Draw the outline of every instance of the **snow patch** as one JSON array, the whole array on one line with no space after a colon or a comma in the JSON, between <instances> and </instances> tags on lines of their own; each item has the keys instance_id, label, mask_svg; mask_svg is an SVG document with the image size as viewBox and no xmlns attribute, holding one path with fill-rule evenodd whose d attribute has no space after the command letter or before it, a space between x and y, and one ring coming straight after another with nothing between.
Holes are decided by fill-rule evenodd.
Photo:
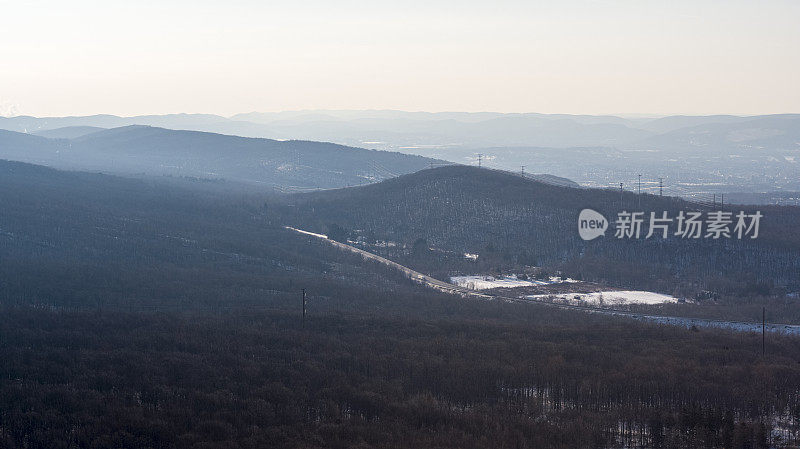
<instances>
[{"instance_id":1,"label":"snow patch","mask_svg":"<svg viewBox=\"0 0 800 449\"><path fill-rule=\"evenodd\" d=\"M644 291L600 291L602 292L582 293L572 293L549 295L532 295L526 296L526 299L540 300L548 298L566 301L572 304L599 305L647 304L649 305L667 303L674 303L679 302L675 297L668 295Z\"/></svg>"},{"instance_id":2,"label":"snow patch","mask_svg":"<svg viewBox=\"0 0 800 449\"><path fill-rule=\"evenodd\" d=\"M557 277L550 277L549 280L535 280L537 279L526 280L518 279L516 275L504 276L500 278L486 275L474 275L472 276L455 276L450 278L450 282L463 288L467 288L473 290L481 290L497 288L505 288L528 287L540 285L546 285L558 283L575 282L579 282L570 278L564 279Z\"/></svg>"}]
</instances>

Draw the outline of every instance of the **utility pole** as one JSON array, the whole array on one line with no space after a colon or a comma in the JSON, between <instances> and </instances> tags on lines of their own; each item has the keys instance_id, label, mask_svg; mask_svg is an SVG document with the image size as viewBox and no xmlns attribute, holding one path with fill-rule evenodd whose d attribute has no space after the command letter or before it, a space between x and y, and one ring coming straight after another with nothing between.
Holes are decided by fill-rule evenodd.
<instances>
[{"instance_id":1,"label":"utility pole","mask_svg":"<svg viewBox=\"0 0 800 449\"><path fill-rule=\"evenodd\" d=\"M623 183L620 183L620 206L622 209L623 205Z\"/></svg>"},{"instance_id":2,"label":"utility pole","mask_svg":"<svg viewBox=\"0 0 800 449\"><path fill-rule=\"evenodd\" d=\"M724 194L721 194L721 203L720 210L723 211L724 211Z\"/></svg>"},{"instance_id":3,"label":"utility pole","mask_svg":"<svg viewBox=\"0 0 800 449\"><path fill-rule=\"evenodd\" d=\"M765 307L762 307L762 357L765 356Z\"/></svg>"},{"instance_id":4,"label":"utility pole","mask_svg":"<svg viewBox=\"0 0 800 449\"><path fill-rule=\"evenodd\" d=\"M716 207L716 195L714 192L712 199L712 209L715 209Z\"/></svg>"},{"instance_id":5,"label":"utility pole","mask_svg":"<svg viewBox=\"0 0 800 449\"><path fill-rule=\"evenodd\" d=\"M303 329L305 327L306 311L306 290L304 287L302 290L302 325Z\"/></svg>"},{"instance_id":6,"label":"utility pole","mask_svg":"<svg viewBox=\"0 0 800 449\"><path fill-rule=\"evenodd\" d=\"M659 177L659 196L662 196L663 198L663 177Z\"/></svg>"}]
</instances>

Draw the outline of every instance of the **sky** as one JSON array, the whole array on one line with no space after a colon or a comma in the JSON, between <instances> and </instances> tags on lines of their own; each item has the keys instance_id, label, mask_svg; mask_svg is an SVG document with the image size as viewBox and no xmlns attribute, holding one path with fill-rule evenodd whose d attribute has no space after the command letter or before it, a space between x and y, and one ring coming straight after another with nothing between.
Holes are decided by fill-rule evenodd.
<instances>
[{"instance_id":1,"label":"sky","mask_svg":"<svg viewBox=\"0 0 800 449\"><path fill-rule=\"evenodd\" d=\"M655 0L469 1L240 1L172 0L150 1L0 1L0 115L64 116L104 113L123 115L178 113L213 113L228 116L239 112L314 109L392 109L416 111L480 111L603 114L755 114L800 112L800 2L795 0L746 1L736 0Z\"/></svg>"}]
</instances>

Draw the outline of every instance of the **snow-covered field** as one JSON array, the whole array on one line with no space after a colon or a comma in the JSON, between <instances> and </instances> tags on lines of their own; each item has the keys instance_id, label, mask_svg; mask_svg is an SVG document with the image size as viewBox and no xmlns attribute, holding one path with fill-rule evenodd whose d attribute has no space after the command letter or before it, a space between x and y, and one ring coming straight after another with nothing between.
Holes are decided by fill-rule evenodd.
<instances>
[{"instance_id":1,"label":"snow-covered field","mask_svg":"<svg viewBox=\"0 0 800 449\"><path fill-rule=\"evenodd\" d=\"M568 302L572 304L594 305L599 306L603 305L646 304L674 303L678 300L673 296L644 291L600 291L602 292L582 293L574 293L547 295L532 295L526 296L527 299L540 300L550 298Z\"/></svg>"},{"instance_id":2,"label":"snow-covered field","mask_svg":"<svg viewBox=\"0 0 800 449\"><path fill-rule=\"evenodd\" d=\"M526 280L519 279L514 275L506 276L499 278L486 275L474 275L472 276L455 276L450 278L451 283L461 287L476 290L480 290L496 288L503 288L526 287L568 282L578 282L572 279L563 279L559 277L552 277L547 280L534 280L536 279Z\"/></svg>"}]
</instances>

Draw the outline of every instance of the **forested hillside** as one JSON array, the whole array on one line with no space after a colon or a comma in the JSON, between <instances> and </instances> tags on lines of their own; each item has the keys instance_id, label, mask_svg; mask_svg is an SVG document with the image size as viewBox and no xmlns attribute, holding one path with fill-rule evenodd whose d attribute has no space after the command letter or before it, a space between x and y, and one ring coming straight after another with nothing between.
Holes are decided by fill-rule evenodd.
<instances>
[{"instance_id":1,"label":"forested hillside","mask_svg":"<svg viewBox=\"0 0 800 449\"><path fill-rule=\"evenodd\" d=\"M564 311L540 305L471 300L428 291L395 273L315 239L282 229L286 215L275 206L294 199L217 191L197 181L150 182L95 174L64 172L20 163L0 162L0 439L0 446L9 448L134 447L191 448L225 447L542 448L607 447L664 447L756 448L797 444L796 418L800 412L800 354L794 338L769 335L763 357L759 336L643 324L620 318ZM300 316L300 288L308 292L308 316L304 325Z\"/></svg>"},{"instance_id":2,"label":"forested hillside","mask_svg":"<svg viewBox=\"0 0 800 449\"><path fill-rule=\"evenodd\" d=\"M122 308L126 310L157 307L178 308L222 308L240 305L274 307L288 297L295 298L302 286L317 294L343 288L354 296L357 288L402 290L407 282L394 273L371 270L357 258L292 233L270 218L263 202L251 196L218 192L199 182L170 183L150 182L103 175L61 171L20 163L0 161L0 304L33 305L73 308Z\"/></svg>"},{"instance_id":3,"label":"forested hillside","mask_svg":"<svg viewBox=\"0 0 800 449\"><path fill-rule=\"evenodd\" d=\"M412 246L418 241L446 250L479 254L487 264L499 266L521 264L550 266L587 280L603 281L615 285L655 289L672 293L678 284L740 292L747 289L797 289L800 278L800 238L795 230L800 218L800 207L760 207L763 216L758 239L682 239L677 237L645 239L647 223L640 239L614 239L613 221L622 210L660 213L665 210L673 218L681 211L709 212L711 208L673 198L606 190L559 187L538 182L504 172L465 166L452 166L428 170L364 187L296 195L283 210L294 224L326 233L332 225L369 239L389 240ZM600 211L612 223L604 238L586 242L580 239L577 230L577 216L584 207ZM432 269L436 264L418 260L421 268ZM737 206L736 210L754 210Z\"/></svg>"}]
</instances>

